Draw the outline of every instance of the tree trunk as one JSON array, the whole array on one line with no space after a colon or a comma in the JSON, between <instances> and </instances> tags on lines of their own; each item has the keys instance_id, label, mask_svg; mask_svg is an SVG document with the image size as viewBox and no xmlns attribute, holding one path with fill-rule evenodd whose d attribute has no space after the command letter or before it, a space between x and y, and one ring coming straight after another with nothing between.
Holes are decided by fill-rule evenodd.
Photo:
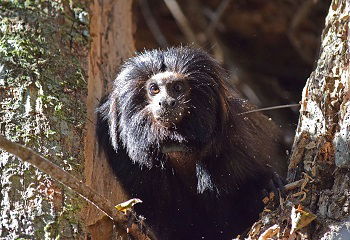
<instances>
[{"instance_id":1,"label":"tree trunk","mask_svg":"<svg viewBox=\"0 0 350 240\"><path fill-rule=\"evenodd\" d=\"M121 0L117 1L111 0L95 0L91 5L90 11L91 15L90 27L91 43L89 57L88 95L87 102L87 113L89 121L87 123L87 132L85 148L85 169L86 183L108 199L113 203L117 204L128 199L126 195L114 175L102 153L100 153L95 142L95 129L96 117L95 110L99 101L104 95L110 87L117 74L119 66L123 60L131 56L135 50L133 38L132 13L132 1L128 0ZM112 239L117 235L112 222L93 206L89 206L86 219L86 223L91 234L92 239Z\"/></svg>"},{"instance_id":2,"label":"tree trunk","mask_svg":"<svg viewBox=\"0 0 350 240\"><path fill-rule=\"evenodd\" d=\"M81 1L77 4L73 1L33 1L0 1L0 128L1 134L12 140L29 146L73 174L82 177L83 149L84 128L86 116L85 111L84 97L86 93L86 84L84 66L86 61L87 29L87 14ZM59 237L63 239L78 239L85 235L85 231L79 215L83 202L76 195L30 165L22 162L6 152L0 151L0 223L0 239L55 239Z\"/></svg>"},{"instance_id":3,"label":"tree trunk","mask_svg":"<svg viewBox=\"0 0 350 240\"><path fill-rule=\"evenodd\" d=\"M325 28L322 35L322 43L316 68L309 78L303 91L299 123L296 133L295 143L293 149L294 153L302 153L298 155L293 153L289 167L289 181L305 178L304 172L311 176L312 182L303 189L307 196L301 203L317 215L317 220L308 230L302 238L307 239L339 239L341 234L344 239L350 238L349 206L350 202L350 150L350 110L349 106L350 100L349 89L350 85L349 52L350 4L349 0L333 0L326 19Z\"/></svg>"},{"instance_id":4,"label":"tree trunk","mask_svg":"<svg viewBox=\"0 0 350 240\"><path fill-rule=\"evenodd\" d=\"M303 91L299 122L297 129L288 172L288 181L293 182L301 179L302 183L298 188L288 193L287 199L278 210L263 216L264 221L254 225L252 229L259 230L261 235L268 227L279 229L275 234L264 232L275 238L302 239L350 239L349 205L350 201L350 144L350 103L349 86L350 82L349 55L350 2L346 0L332 0L322 36L322 41L319 58L315 69L310 76ZM300 206L295 208L297 212L302 213L302 210L316 215L315 221L291 234L291 221L300 224L296 219L292 220L291 210L294 206ZM260 235L251 231L250 235L255 239Z\"/></svg>"}]
</instances>

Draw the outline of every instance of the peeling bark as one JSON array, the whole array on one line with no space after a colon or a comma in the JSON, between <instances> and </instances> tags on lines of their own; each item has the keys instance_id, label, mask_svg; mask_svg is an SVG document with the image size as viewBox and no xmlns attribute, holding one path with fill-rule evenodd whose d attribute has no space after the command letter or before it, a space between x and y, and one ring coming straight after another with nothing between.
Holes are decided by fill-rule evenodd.
<instances>
[{"instance_id":1,"label":"peeling bark","mask_svg":"<svg viewBox=\"0 0 350 240\"><path fill-rule=\"evenodd\" d=\"M302 95L300 116L288 171L288 181L291 182L303 179L304 183L299 188L288 193L286 200L279 209L271 213L263 214L262 220L255 226L255 232L262 232L275 224L279 224L279 233L273 236L273 239L285 237L289 239L350 239L350 217L349 213L350 195L350 140L350 100L349 96L350 72L349 62L350 58L349 49L350 29L350 2L346 0L333 0L330 7L322 37L322 42L317 66L308 79ZM300 205L317 216L315 221L290 236L291 225L290 212L293 205ZM257 239L260 234L255 234L253 239Z\"/></svg>"}]
</instances>

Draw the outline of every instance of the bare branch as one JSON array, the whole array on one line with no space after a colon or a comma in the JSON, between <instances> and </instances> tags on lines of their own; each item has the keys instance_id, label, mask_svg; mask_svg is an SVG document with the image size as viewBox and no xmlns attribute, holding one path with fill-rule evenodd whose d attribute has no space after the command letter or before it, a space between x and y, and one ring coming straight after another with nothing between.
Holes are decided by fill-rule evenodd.
<instances>
[{"instance_id":1,"label":"bare branch","mask_svg":"<svg viewBox=\"0 0 350 240\"><path fill-rule=\"evenodd\" d=\"M113 220L116 225L126 233L128 228L130 233L134 238L139 240L156 239L151 232L148 227L144 226L143 227L148 230L147 235L143 234L136 223L132 224L129 228L128 220L126 216L116 211L112 203L88 186L81 180L72 175L36 152L26 147L8 140L0 135L0 148L16 156L22 160L29 163L71 189L100 210Z\"/></svg>"},{"instance_id":2,"label":"bare branch","mask_svg":"<svg viewBox=\"0 0 350 240\"><path fill-rule=\"evenodd\" d=\"M165 3L178 24L179 24L180 28L184 34L187 39L191 42L196 43L198 43L197 39L194 32L191 28L188 20L182 11L176 0L164 0Z\"/></svg>"},{"instance_id":3,"label":"bare branch","mask_svg":"<svg viewBox=\"0 0 350 240\"><path fill-rule=\"evenodd\" d=\"M213 17L211 22L210 22L209 26L206 31L205 34L209 39L211 35L212 35L217 26L222 15L228 6L231 1L232 0L222 0L222 1L216 10Z\"/></svg>"},{"instance_id":4,"label":"bare branch","mask_svg":"<svg viewBox=\"0 0 350 240\"><path fill-rule=\"evenodd\" d=\"M167 47L168 45L168 43L152 13L152 12L149 6L148 0L139 0L139 4L143 15L147 25L149 29L152 33L158 44L163 48Z\"/></svg>"},{"instance_id":5,"label":"bare branch","mask_svg":"<svg viewBox=\"0 0 350 240\"><path fill-rule=\"evenodd\" d=\"M296 35L296 32L298 28L301 24L303 20L307 17L310 12L312 8L315 4L315 0L307 0L300 6L297 12L293 18L291 22L291 26L290 29L287 34L291 43L302 59L307 63L312 64L314 60L312 56L308 55L302 48L302 45L300 41Z\"/></svg>"}]
</instances>

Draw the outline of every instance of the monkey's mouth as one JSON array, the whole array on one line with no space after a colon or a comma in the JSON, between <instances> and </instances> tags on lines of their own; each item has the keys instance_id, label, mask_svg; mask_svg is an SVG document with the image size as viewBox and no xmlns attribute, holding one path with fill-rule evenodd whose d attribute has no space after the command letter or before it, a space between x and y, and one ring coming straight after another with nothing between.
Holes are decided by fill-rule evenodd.
<instances>
[{"instance_id":1,"label":"monkey's mouth","mask_svg":"<svg viewBox=\"0 0 350 240\"><path fill-rule=\"evenodd\" d=\"M186 146L184 144L178 143L166 143L162 145L161 149L164 154L176 152L190 152L190 149Z\"/></svg>"},{"instance_id":2,"label":"monkey's mouth","mask_svg":"<svg viewBox=\"0 0 350 240\"><path fill-rule=\"evenodd\" d=\"M153 115L157 122L165 127L169 128L174 127L182 120L184 116L182 112L183 111L168 111L160 110L153 113Z\"/></svg>"}]
</instances>

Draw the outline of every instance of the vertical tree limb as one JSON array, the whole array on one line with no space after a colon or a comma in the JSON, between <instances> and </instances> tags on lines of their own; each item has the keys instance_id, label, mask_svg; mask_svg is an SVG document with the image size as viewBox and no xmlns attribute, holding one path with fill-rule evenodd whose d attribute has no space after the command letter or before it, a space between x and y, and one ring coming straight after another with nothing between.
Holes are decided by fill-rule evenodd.
<instances>
[{"instance_id":1,"label":"vertical tree limb","mask_svg":"<svg viewBox=\"0 0 350 240\"><path fill-rule=\"evenodd\" d=\"M89 59L87 109L87 119L92 120L87 122L86 142L85 143L85 171L86 183L106 198L114 202L122 202L128 200L128 197L117 180L103 154L100 154L96 144L95 129L96 117L95 110L99 101L107 92L116 76L119 67L123 60L130 57L135 50L133 37L132 8L132 1L128 0L121 0L117 1L111 0L93 0L90 6L90 29L91 43L89 55ZM107 224L108 219L102 217L105 216L93 207L88 207L86 215L86 223L93 239L98 239L112 237L106 235L114 233L113 224Z\"/></svg>"}]
</instances>

